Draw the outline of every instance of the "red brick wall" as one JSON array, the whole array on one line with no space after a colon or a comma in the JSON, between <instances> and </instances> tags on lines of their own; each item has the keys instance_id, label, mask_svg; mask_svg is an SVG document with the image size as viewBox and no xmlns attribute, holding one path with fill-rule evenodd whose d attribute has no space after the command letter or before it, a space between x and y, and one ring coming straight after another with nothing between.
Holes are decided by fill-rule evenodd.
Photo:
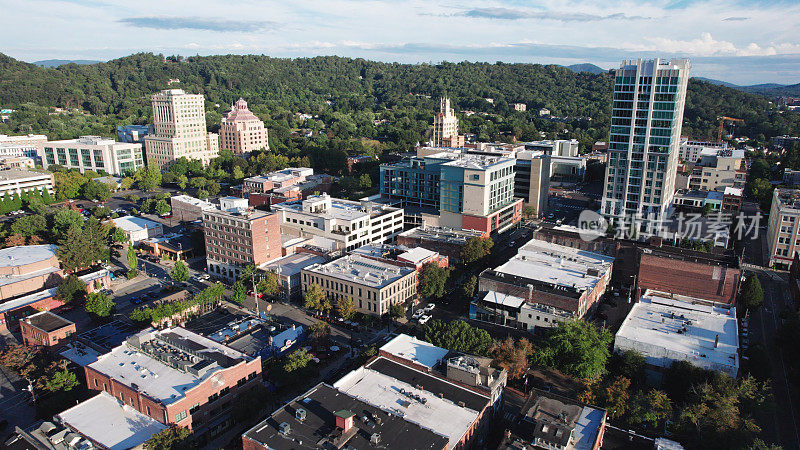
<instances>
[{"instance_id":1,"label":"red brick wall","mask_svg":"<svg viewBox=\"0 0 800 450\"><path fill-rule=\"evenodd\" d=\"M69 334L73 334L76 332L76 328L75 324L70 324L62 328L49 333L39 329L28 323L24 319L20 319L20 328L23 339L23 343L26 345L37 345L52 346L57 344L64 340Z\"/></svg>"},{"instance_id":2,"label":"red brick wall","mask_svg":"<svg viewBox=\"0 0 800 450\"><path fill-rule=\"evenodd\" d=\"M480 231L484 233L484 237L488 237L491 233L492 227L491 225L492 221L496 222L497 216L484 217L478 216L474 216L462 214L462 229L470 230L469 229Z\"/></svg>"},{"instance_id":3,"label":"red brick wall","mask_svg":"<svg viewBox=\"0 0 800 450\"><path fill-rule=\"evenodd\" d=\"M681 295L686 295L718 303L734 305L741 273L739 269L723 267L665 258L644 253L641 255L638 279L638 285L643 289L653 289ZM717 278L713 279L716 271Z\"/></svg>"}]
</instances>

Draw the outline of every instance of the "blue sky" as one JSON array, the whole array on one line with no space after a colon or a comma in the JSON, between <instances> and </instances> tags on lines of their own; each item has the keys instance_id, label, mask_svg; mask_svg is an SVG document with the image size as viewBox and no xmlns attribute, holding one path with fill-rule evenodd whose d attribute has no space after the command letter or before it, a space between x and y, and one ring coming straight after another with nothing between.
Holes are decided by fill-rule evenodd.
<instances>
[{"instance_id":1,"label":"blue sky","mask_svg":"<svg viewBox=\"0 0 800 450\"><path fill-rule=\"evenodd\" d=\"M800 20L800 1L715 1L693 0L651 1L557 0L528 1L332 0L296 0L289 2L246 0L231 2L208 0L181 1L127 0L0 0L3 30L0 52L25 61L49 59L110 59L142 51L169 54L265 54L278 57L336 55L412 63L468 60L568 64L590 62L609 69L624 59L640 57L689 57L693 64L692 74L742 84L767 83L800 83L800 34L795 26Z\"/></svg>"}]
</instances>

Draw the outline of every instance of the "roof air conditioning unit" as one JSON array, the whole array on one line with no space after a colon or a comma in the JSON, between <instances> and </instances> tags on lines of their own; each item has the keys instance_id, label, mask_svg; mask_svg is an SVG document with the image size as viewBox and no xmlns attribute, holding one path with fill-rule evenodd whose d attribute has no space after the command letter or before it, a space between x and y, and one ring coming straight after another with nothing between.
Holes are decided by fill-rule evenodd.
<instances>
[{"instance_id":1,"label":"roof air conditioning unit","mask_svg":"<svg viewBox=\"0 0 800 450\"><path fill-rule=\"evenodd\" d=\"M301 421L301 422L305 420L307 415L307 411L305 409L299 408L296 411L295 415L297 420Z\"/></svg>"},{"instance_id":2,"label":"roof air conditioning unit","mask_svg":"<svg viewBox=\"0 0 800 450\"><path fill-rule=\"evenodd\" d=\"M373 433L370 438L370 443L374 445L378 445L381 441L381 437L380 433Z\"/></svg>"},{"instance_id":3,"label":"roof air conditioning unit","mask_svg":"<svg viewBox=\"0 0 800 450\"><path fill-rule=\"evenodd\" d=\"M279 426L279 430L281 434L285 435L289 435L291 431L291 429L290 424L286 422L282 422Z\"/></svg>"}]
</instances>

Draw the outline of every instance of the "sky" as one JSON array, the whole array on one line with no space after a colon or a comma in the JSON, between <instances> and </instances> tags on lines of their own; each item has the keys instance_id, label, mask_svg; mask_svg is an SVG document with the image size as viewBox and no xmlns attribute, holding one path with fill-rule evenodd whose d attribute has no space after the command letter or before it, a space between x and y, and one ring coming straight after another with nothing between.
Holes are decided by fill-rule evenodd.
<instances>
[{"instance_id":1,"label":"sky","mask_svg":"<svg viewBox=\"0 0 800 450\"><path fill-rule=\"evenodd\" d=\"M711 1L695 0L652 1L562 0L435 1L431 0L298 0L280 2L265 0L216 1L132 0L0 0L3 30L0 52L27 62L49 59L76 59L107 60L139 52L161 53L166 55L261 54L277 57L333 55L409 63L456 61L518 62L567 65L588 62L606 69L618 66L623 59L660 57L665 58L685 57L692 60L692 75L742 84L775 83L800 84L800 3L796 0Z\"/></svg>"}]
</instances>

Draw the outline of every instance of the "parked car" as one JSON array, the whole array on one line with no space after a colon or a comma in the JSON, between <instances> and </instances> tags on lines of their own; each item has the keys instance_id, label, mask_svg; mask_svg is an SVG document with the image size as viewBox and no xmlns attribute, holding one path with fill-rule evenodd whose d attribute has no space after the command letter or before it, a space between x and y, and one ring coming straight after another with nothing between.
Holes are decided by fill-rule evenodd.
<instances>
[{"instance_id":1,"label":"parked car","mask_svg":"<svg viewBox=\"0 0 800 450\"><path fill-rule=\"evenodd\" d=\"M419 324L424 324L431 319L431 316L429 315L423 315L423 316L419 318Z\"/></svg>"},{"instance_id":2,"label":"parked car","mask_svg":"<svg viewBox=\"0 0 800 450\"><path fill-rule=\"evenodd\" d=\"M424 308L424 312L427 313L428 313L434 309L435 309L435 305L434 303L430 303Z\"/></svg>"},{"instance_id":3,"label":"parked car","mask_svg":"<svg viewBox=\"0 0 800 450\"><path fill-rule=\"evenodd\" d=\"M134 297L130 298L130 303L135 305L143 303L144 301L142 298L137 296L138 297Z\"/></svg>"},{"instance_id":4,"label":"parked car","mask_svg":"<svg viewBox=\"0 0 800 450\"><path fill-rule=\"evenodd\" d=\"M249 296L257 296L258 299L263 298L263 294L259 293L255 293L252 291L248 291L247 294Z\"/></svg>"}]
</instances>

